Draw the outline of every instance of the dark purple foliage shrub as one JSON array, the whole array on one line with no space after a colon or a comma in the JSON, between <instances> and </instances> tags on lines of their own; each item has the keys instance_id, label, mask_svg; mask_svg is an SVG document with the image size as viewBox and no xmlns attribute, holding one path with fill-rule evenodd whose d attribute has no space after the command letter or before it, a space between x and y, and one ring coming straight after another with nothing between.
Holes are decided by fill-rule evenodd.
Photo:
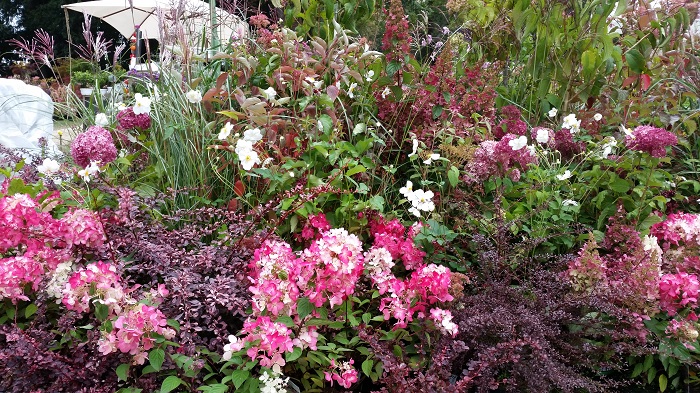
<instances>
[{"instance_id":1,"label":"dark purple foliage shrub","mask_svg":"<svg viewBox=\"0 0 700 393\"><path fill-rule=\"evenodd\" d=\"M164 201L157 198L144 199L127 189L118 189L119 207L106 223L105 230L116 258L127 261L123 269L126 280L130 283L153 287L163 282L171 293L159 308L167 317L177 319L182 326L178 339L191 350L195 346L205 346L213 351L219 351L229 334L235 333L242 325L245 311L249 304L248 282L246 266L252 255L248 248L238 242L250 224L237 214L224 209L207 207L176 211L155 219L152 213L159 211Z\"/></svg>"}]
</instances>

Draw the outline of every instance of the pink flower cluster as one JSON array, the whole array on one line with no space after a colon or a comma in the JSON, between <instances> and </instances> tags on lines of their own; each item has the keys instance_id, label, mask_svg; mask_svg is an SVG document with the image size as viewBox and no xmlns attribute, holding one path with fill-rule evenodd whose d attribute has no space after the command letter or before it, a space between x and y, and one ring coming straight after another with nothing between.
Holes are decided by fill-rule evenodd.
<instances>
[{"instance_id":1,"label":"pink flower cluster","mask_svg":"<svg viewBox=\"0 0 700 393\"><path fill-rule=\"evenodd\" d=\"M525 135L527 131L527 125L521 118L521 111L514 105L508 105L501 108L503 119L493 130L495 139L499 139L508 134L521 135Z\"/></svg>"},{"instance_id":2,"label":"pink flower cluster","mask_svg":"<svg viewBox=\"0 0 700 393\"><path fill-rule=\"evenodd\" d=\"M605 263L596 249L597 245L594 240L589 240L579 252L579 257L569 262L568 268L566 274L573 286L573 290L584 292L592 292L600 283L605 284L607 279L606 274L606 268Z\"/></svg>"},{"instance_id":3,"label":"pink flower cluster","mask_svg":"<svg viewBox=\"0 0 700 393\"><path fill-rule=\"evenodd\" d=\"M352 358L347 362L336 363L335 359L331 359L331 370L324 372L325 379L331 382L331 387L334 381L344 388L349 389L358 379L358 375L357 371L353 366L354 361Z\"/></svg>"},{"instance_id":4,"label":"pink flower cluster","mask_svg":"<svg viewBox=\"0 0 700 393\"><path fill-rule=\"evenodd\" d=\"M301 235L302 239L308 240L316 238L326 231L330 230L330 226L324 214L310 214L306 223L302 230Z\"/></svg>"},{"instance_id":5,"label":"pink flower cluster","mask_svg":"<svg viewBox=\"0 0 700 393\"><path fill-rule=\"evenodd\" d=\"M386 296L380 300L380 308L386 319L396 318L396 327L404 327L417 315L421 318L432 318L439 330L453 335L458 332L449 312L438 308L427 310L432 304L454 300L449 293L451 274L446 267L422 263L425 253L415 246L413 239L420 229L420 224L407 229L398 220L386 221L382 218L371 221L370 228L374 238L373 246L363 254L363 245L359 238L343 229L331 229L324 215L310 216L309 224L314 234L317 230L319 235L307 248L297 254L293 252L290 245L284 242L267 240L255 253L250 268L253 313L245 323L239 338L231 335L224 349L223 359L230 360L233 353L247 348L247 356L260 362L262 366L277 369L285 365L284 353L299 348L315 349L319 335L316 326L305 326L297 310L299 298L306 297L316 307L333 307L341 304L357 290L359 280L364 272L379 289L379 293ZM326 373L326 379L347 388L357 381L358 374L349 361L341 364ZM392 269L397 261L403 261L410 275L405 280L394 276ZM294 333L286 324L273 321L280 316L289 316L300 329ZM315 311L310 316L320 316Z\"/></svg>"},{"instance_id":6,"label":"pink flower cluster","mask_svg":"<svg viewBox=\"0 0 700 393\"><path fill-rule=\"evenodd\" d=\"M698 330L697 317L693 312L688 319L674 319L669 322L666 328L665 333L669 336L674 338L683 344L687 349L694 350L699 335Z\"/></svg>"},{"instance_id":7,"label":"pink flower cluster","mask_svg":"<svg viewBox=\"0 0 700 393\"><path fill-rule=\"evenodd\" d=\"M666 146L675 146L678 142L676 135L661 128L650 126L637 126L631 134L626 136L625 140L625 144L627 148L648 153L653 157L664 157L666 154Z\"/></svg>"},{"instance_id":8,"label":"pink flower cluster","mask_svg":"<svg viewBox=\"0 0 700 393\"><path fill-rule=\"evenodd\" d=\"M99 261L75 272L69 279L63 292L63 298L62 302L67 309L82 312L88 312L90 308L90 303L94 302L106 305L109 310L108 318L112 321L112 329L102 335L99 342L99 351L104 355L117 351L128 353L133 356L132 360L133 364L143 364L147 356L146 352L154 347L155 339L152 334L158 334L163 336L167 339L172 339L176 334L174 330L167 327L167 320L160 310L153 306L141 303L131 297L128 290L122 286L121 279L113 265ZM147 294L148 300L158 304L163 296L167 296L168 292L162 284Z\"/></svg>"},{"instance_id":9,"label":"pink flower cluster","mask_svg":"<svg viewBox=\"0 0 700 393\"><path fill-rule=\"evenodd\" d=\"M122 131L131 130L138 130L142 131L150 128L151 124L151 119L149 113L144 113L137 115L133 112L133 107L128 107L117 114L118 129Z\"/></svg>"},{"instance_id":10,"label":"pink flower cluster","mask_svg":"<svg viewBox=\"0 0 700 393\"><path fill-rule=\"evenodd\" d=\"M71 217L92 216L92 212L77 208L60 219L54 218L42 208L38 201L44 199L45 195L34 199L25 193L0 197L0 271L0 298L9 298L14 302L28 299L24 294L24 286L29 283L33 290L37 290L40 284L47 274L51 274L59 264L70 261L72 257L71 247L75 244L84 243L88 239L104 239L104 234L97 218L84 226L76 225ZM44 206L51 204L54 196L50 195L43 202ZM98 242L90 242L90 246L102 245Z\"/></svg>"},{"instance_id":11,"label":"pink flower cluster","mask_svg":"<svg viewBox=\"0 0 700 393\"><path fill-rule=\"evenodd\" d=\"M667 312L671 316L675 315L679 310L685 307L693 307L697 306L698 292L700 289L700 283L696 275L681 272L681 273L663 275L659 283L659 293L660 297L659 302L661 309Z\"/></svg>"},{"instance_id":12,"label":"pink flower cluster","mask_svg":"<svg viewBox=\"0 0 700 393\"><path fill-rule=\"evenodd\" d=\"M99 340L99 351L104 355L114 352L118 349L121 353L128 353L133 356L133 364L143 364L147 356L147 352L154 347L155 339L152 334L162 335L165 339L172 339L175 335L175 331L167 326L167 321L162 312L155 307L149 306L145 304L138 303L120 314L117 319L113 323L113 329Z\"/></svg>"},{"instance_id":13,"label":"pink flower cluster","mask_svg":"<svg viewBox=\"0 0 700 393\"><path fill-rule=\"evenodd\" d=\"M108 306L114 315L120 311L120 306L125 295L124 290L120 284L121 278L116 272L116 268L110 264L99 261L73 273L69 279L63 292L62 304L69 310L74 310L80 312L88 312L90 307L90 302L94 299Z\"/></svg>"},{"instance_id":14,"label":"pink flower cluster","mask_svg":"<svg viewBox=\"0 0 700 393\"><path fill-rule=\"evenodd\" d=\"M93 161L97 162L102 166L115 160L117 156L117 150L115 146L114 141L109 131L99 126L93 126L88 128L86 132L80 134L75 138L71 144L71 156L76 164L84 168L88 166Z\"/></svg>"},{"instance_id":15,"label":"pink flower cluster","mask_svg":"<svg viewBox=\"0 0 700 393\"><path fill-rule=\"evenodd\" d=\"M651 234L655 236L659 239L664 250L668 250L673 246L700 246L700 215L680 212L671 214L662 222L654 224L650 230Z\"/></svg>"},{"instance_id":16,"label":"pink flower cluster","mask_svg":"<svg viewBox=\"0 0 700 393\"><path fill-rule=\"evenodd\" d=\"M531 163L536 165L538 161L532 149L527 146L517 149L512 146L510 142L520 137L514 134L505 134L500 141L496 141L488 140L481 143L474 153L474 158L466 165L466 174L463 179L470 183L479 182L487 179L492 176L504 176L508 175L513 181L518 181L521 175L521 171L525 171Z\"/></svg>"},{"instance_id":17,"label":"pink flower cluster","mask_svg":"<svg viewBox=\"0 0 700 393\"><path fill-rule=\"evenodd\" d=\"M66 228L71 234L70 239L74 245L83 245L92 248L98 248L103 246L106 239L103 229L102 224L95 213L89 210L83 209L70 209L60 220L66 224Z\"/></svg>"}]
</instances>

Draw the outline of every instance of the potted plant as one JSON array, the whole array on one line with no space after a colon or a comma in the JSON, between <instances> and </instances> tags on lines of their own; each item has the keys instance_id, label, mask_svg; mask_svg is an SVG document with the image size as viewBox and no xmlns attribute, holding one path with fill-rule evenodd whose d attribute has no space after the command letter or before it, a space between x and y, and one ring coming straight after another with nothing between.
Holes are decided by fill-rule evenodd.
<instances>
[{"instance_id":1,"label":"potted plant","mask_svg":"<svg viewBox=\"0 0 700 393\"><path fill-rule=\"evenodd\" d=\"M91 72L87 71L77 71L72 74L71 78L71 82L75 84L80 84L80 93L84 96L88 96L92 95L92 93L98 79L96 75Z\"/></svg>"}]
</instances>

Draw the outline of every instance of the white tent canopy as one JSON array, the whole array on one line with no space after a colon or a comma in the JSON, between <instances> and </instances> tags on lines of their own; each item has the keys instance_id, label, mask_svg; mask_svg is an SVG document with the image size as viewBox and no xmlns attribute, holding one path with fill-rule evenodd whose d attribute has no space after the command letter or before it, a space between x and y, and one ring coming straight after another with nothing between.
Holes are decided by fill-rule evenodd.
<instances>
[{"instance_id":1,"label":"white tent canopy","mask_svg":"<svg viewBox=\"0 0 700 393\"><path fill-rule=\"evenodd\" d=\"M211 39L210 5L200 0L98 0L79 3L75 3L61 6L67 9L85 13L101 19L112 26L124 36L128 38L132 36L137 26L142 33L144 38L155 39L164 42L164 31L176 25L184 27L182 33L190 43L201 43L203 38ZM233 35L241 36L247 34L247 25L237 17L217 7L215 28L219 39L226 44Z\"/></svg>"}]
</instances>

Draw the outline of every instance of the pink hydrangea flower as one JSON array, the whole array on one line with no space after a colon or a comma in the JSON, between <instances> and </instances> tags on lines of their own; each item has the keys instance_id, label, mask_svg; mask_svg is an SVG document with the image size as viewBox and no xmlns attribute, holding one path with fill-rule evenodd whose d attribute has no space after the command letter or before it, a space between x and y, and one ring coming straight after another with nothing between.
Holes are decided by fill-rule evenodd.
<instances>
[{"instance_id":1,"label":"pink hydrangea flower","mask_svg":"<svg viewBox=\"0 0 700 393\"><path fill-rule=\"evenodd\" d=\"M89 247L98 248L102 246L106 240L102 224L96 214L90 210L82 209L71 209L60 220L66 227L70 234L69 240L74 244L84 245Z\"/></svg>"},{"instance_id":2,"label":"pink hydrangea flower","mask_svg":"<svg viewBox=\"0 0 700 393\"><path fill-rule=\"evenodd\" d=\"M71 155L76 164L84 168L88 166L93 161L99 162L102 166L115 160L117 156L117 150L114 144L114 141L109 131L99 126L92 126L85 132L77 136L71 144Z\"/></svg>"},{"instance_id":3,"label":"pink hydrangea flower","mask_svg":"<svg viewBox=\"0 0 700 393\"><path fill-rule=\"evenodd\" d=\"M625 140L625 144L627 148L648 153L654 157L664 157L666 154L666 146L675 146L678 142L676 135L661 128L650 126L637 126L631 134L626 136Z\"/></svg>"},{"instance_id":4,"label":"pink hydrangea flower","mask_svg":"<svg viewBox=\"0 0 700 393\"><path fill-rule=\"evenodd\" d=\"M123 131L128 130L145 130L151 127L151 119L149 113L135 114L132 107L128 107L117 114L118 129Z\"/></svg>"},{"instance_id":5,"label":"pink hydrangea flower","mask_svg":"<svg viewBox=\"0 0 700 393\"><path fill-rule=\"evenodd\" d=\"M353 366L354 360L352 359L346 362L336 363L333 358L331 361L331 370L324 372L325 379L331 382L331 387L334 381L344 388L349 389L358 379L358 375L357 371Z\"/></svg>"},{"instance_id":6,"label":"pink hydrangea flower","mask_svg":"<svg viewBox=\"0 0 700 393\"><path fill-rule=\"evenodd\" d=\"M660 294L659 304L662 310L667 311L670 316L675 315L680 308L689 307L693 307L697 305L698 293L700 289L700 283L697 276L682 272L680 273L663 275L659 283L659 296Z\"/></svg>"}]
</instances>

